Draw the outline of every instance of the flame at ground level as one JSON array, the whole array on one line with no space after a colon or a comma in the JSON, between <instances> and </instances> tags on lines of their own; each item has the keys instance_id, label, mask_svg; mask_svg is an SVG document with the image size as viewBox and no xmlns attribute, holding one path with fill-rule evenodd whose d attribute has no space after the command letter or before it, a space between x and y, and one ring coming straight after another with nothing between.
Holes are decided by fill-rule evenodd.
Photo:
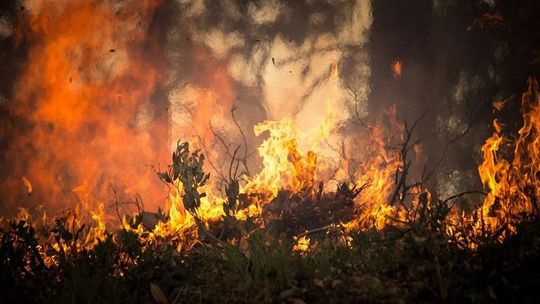
<instances>
[{"instance_id":1,"label":"flame at ground level","mask_svg":"<svg viewBox=\"0 0 540 304\"><path fill-rule=\"evenodd\" d=\"M30 125L6 152L7 158L18 160L14 165L15 177L8 182L8 187L23 186L25 197L47 198L53 206L67 192L72 193L80 204L58 217L66 225L52 228L53 234L85 234L76 249L60 245L54 249L66 251L90 248L106 236L106 223L120 220L123 229L133 231L151 241L161 238L174 239L180 251L189 248L217 222L244 221L263 228L268 224L267 214L277 217L289 214L291 209L308 204L320 209L331 198L347 211L348 216L331 223L349 231L400 227L410 222L434 219L435 225L443 225L448 234L456 234L457 226L470 225L473 233L481 235L493 234L501 239L514 232L516 224L525 216L539 216L540 176L540 111L537 82L531 79L522 100L523 125L514 140L503 135L503 125L494 119L495 133L482 145L483 162L478 168L480 179L488 191L486 198L473 213L466 214L454 207L458 197L447 200L431 196L422 177L412 174L413 159L423 159L421 145L411 142L411 130L397 121L395 106L386 112L387 123L379 121L353 129L353 134L341 135L336 115L328 100L325 119L313 129L300 131L291 116L278 121L265 121L253 127L256 136L268 136L257 149L263 166L254 176L230 176L224 193L217 192L218 183L214 180L186 188L185 181L177 176L169 181L170 191L163 212L153 213L145 211L139 198L130 203L137 206L137 215L121 217L120 207L126 203L115 200L116 216L105 210L111 206L102 200L111 193L107 180L116 180L151 196L159 193L156 178L140 161L153 161L157 153L153 150L156 146L167 147L167 135L161 143L153 131L149 99L162 79L155 66L144 61L146 55L136 50L147 43L145 31L159 1L136 2L128 0L114 10L104 1L64 2L59 7L47 6L30 14L27 21L28 33L18 38L31 42L29 63L22 71L17 83L16 106L12 109L15 116ZM201 108L193 117L193 124L206 124L217 93L197 86L192 93L202 100ZM212 78L230 103L233 93L225 70L219 69ZM314 242L305 234L297 238L297 250L304 251ZM329 77L337 84L341 74L335 61L330 67ZM397 59L391 67L395 78L402 77L402 63ZM194 206L186 206L186 197L196 194ZM36 221L46 224L51 219L45 212ZM183 178L189 181L195 173L188 168ZM28 211L21 211L20 217L30 220ZM126 188L124 197L135 193ZM167 126L158 125L157 130L166 130ZM231 167L240 161L233 157Z\"/></svg>"},{"instance_id":2,"label":"flame at ground level","mask_svg":"<svg viewBox=\"0 0 540 304\"><path fill-rule=\"evenodd\" d=\"M363 142L365 149L360 160L351 158L352 150L344 154L348 168L339 167L328 170L333 164L317 157L316 148L323 142L303 141L306 137L299 136L290 119L274 122L265 122L255 127L256 133L269 132L269 136L262 144L259 150L264 166L259 174L242 180L234 179L229 182L240 186L234 196L229 192L225 195L216 194L215 184L211 183L194 188L201 197L198 206L187 208L185 199L187 192L181 180L170 180L172 188L164 211L152 224L148 224L140 212L138 222L132 217L123 217L121 226L150 241L166 239L176 242L178 250L188 250L205 234L211 235L211 225L231 221L248 221L263 228L267 223L265 208L278 199L288 204L299 206L310 201L317 208L317 204L325 204L320 199L328 192L320 181L327 181L332 178L348 176L354 179L333 184L337 189L331 194L350 202L353 206L351 217L338 223L345 231L399 227L414 221L419 221L432 226L440 225L448 234L464 241L467 246L474 249L478 244L465 242L472 235L486 236L491 235L501 240L515 231L515 226L527 216L539 216L537 199L538 193L538 133L540 129L540 118L539 95L536 81L530 79L528 91L523 95L522 104L524 123L515 141L511 141L500 134L502 130L497 122L494 135L487 139L482 149L485 161L478 168L481 180L489 191L485 199L476 210L466 214L454 205L459 196L444 201L433 197L418 180L406 189L400 186L401 177L409 169L409 161L403 154L403 146L389 146L387 140L389 136L381 124L369 127ZM106 217L102 203L100 208L84 217L85 210L74 210L69 221L71 228L81 227L83 220L93 220L95 224L89 227L81 247L92 247L100 239L104 238ZM307 251L312 243L307 232L297 235L294 250L301 252ZM470 227L469 235L456 235L464 225ZM512 149L501 151L502 142ZM45 222L49 219L44 213L40 221ZM220 234L212 237L219 241L225 229ZM29 213L22 211L22 217L29 218ZM306 146L311 149L306 152L299 146ZM293 197L302 197L298 204ZM334 172L333 176L327 176L328 172ZM78 248L62 248L66 251ZM403 141L404 137L396 136Z\"/></svg>"}]
</instances>

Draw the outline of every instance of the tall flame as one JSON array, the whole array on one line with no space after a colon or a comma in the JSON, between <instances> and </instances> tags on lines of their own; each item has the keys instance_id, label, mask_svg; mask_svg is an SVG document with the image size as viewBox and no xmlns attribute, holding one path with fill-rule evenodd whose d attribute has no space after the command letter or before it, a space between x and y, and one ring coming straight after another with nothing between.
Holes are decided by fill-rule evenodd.
<instances>
[{"instance_id":1,"label":"tall flame","mask_svg":"<svg viewBox=\"0 0 540 304\"><path fill-rule=\"evenodd\" d=\"M507 140L502 134L502 125L494 120L495 133L486 141L482 148L484 160L478 169L482 182L489 192L482 206L481 212L485 223L480 223L492 230L497 230L507 226L510 233L515 230L515 224L520 220L520 216L533 214L540 217L538 198L540 194L540 189L538 185L540 181L540 97L536 80L529 79L528 90L523 94L521 104L523 116L523 126L518 130L516 141ZM511 149L502 149L505 145Z\"/></svg>"},{"instance_id":2,"label":"tall flame","mask_svg":"<svg viewBox=\"0 0 540 304\"><path fill-rule=\"evenodd\" d=\"M5 155L13 167L12 182L2 183L2 193L12 193L7 202L21 203L19 193L21 176L32 182L32 191L37 194L22 200L45 199L51 207L65 207L65 201L76 202L77 195L69 194L71 190L85 184L96 208L97 202L111 198L110 184L124 190L120 193L130 198L139 192L149 201L163 191L163 187L156 182L152 170L146 165L154 163L157 158L155 147L167 145L157 141L156 130L167 130L159 125L167 122L155 122L152 117L154 110L151 102L156 86L164 78L153 65L148 62L142 46L146 43L146 30L159 1L133 1L113 2L97 1L59 1L52 5L45 1L33 1L28 4L29 10L22 23L18 38L21 43L29 46L27 64L21 69L16 85L16 92L12 108L13 113L21 123L14 141ZM165 141L168 134L161 134Z\"/></svg>"}]
</instances>

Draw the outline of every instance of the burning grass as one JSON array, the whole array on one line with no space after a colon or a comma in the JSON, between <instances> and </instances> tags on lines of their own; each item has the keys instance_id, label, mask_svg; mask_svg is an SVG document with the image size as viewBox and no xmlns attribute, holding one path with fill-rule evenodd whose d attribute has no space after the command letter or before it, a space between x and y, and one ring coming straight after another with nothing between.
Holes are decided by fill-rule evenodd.
<instances>
[{"instance_id":1,"label":"burning grass","mask_svg":"<svg viewBox=\"0 0 540 304\"><path fill-rule=\"evenodd\" d=\"M9 301L55 302L100 302L113 303L136 302L217 302L353 302L362 301L384 303L424 302L429 303L443 301L459 303L466 302L514 301L531 302L537 297L535 285L538 280L539 266L540 226L538 221L525 221L520 223L515 234L500 242L486 237L474 251L463 247L447 234L422 223L411 223L406 233L394 229L372 230L351 233L346 236L334 231L326 233L315 242L309 241L309 247L297 249L293 238L279 237L265 229L254 229L240 239L215 246L203 241L186 250L178 251L173 239L144 237L128 230L109 232L90 249L84 248L76 250L54 248L75 248L82 240L81 235L74 235L65 228L63 222L57 222L54 227L35 227L23 220L2 231L1 238L2 286L4 298Z\"/></svg>"},{"instance_id":2,"label":"burning grass","mask_svg":"<svg viewBox=\"0 0 540 304\"><path fill-rule=\"evenodd\" d=\"M263 123L255 127L256 133L269 132L269 138L258 148L264 167L260 173L251 177L238 172L241 160L233 153L222 193L215 190L216 185L205 170L205 155L186 142L179 142L168 169L157 176L171 187L165 210L153 213L144 210L139 199L130 204L137 206L137 212L122 214L123 203L116 200L112 204L121 225L115 226L108 220L104 203L91 210L86 203L51 219L42 209L31 213L23 209L0 230L0 257L3 294L9 301L60 302L261 302L420 302L447 302L532 301L537 297L535 285L539 282L540 217L538 202L538 164L539 95L536 81L531 79L522 100L523 125L513 140L503 136L501 125L495 121L495 133L483 145L484 161L479 167L480 177L487 189L484 201L469 213L457 207L461 198L476 191L458 194L444 199L432 197L425 183L430 173L413 174L413 159L407 154L419 145L412 141L415 124L411 126L396 124L397 137L390 136L380 125L369 126L360 160L346 154L336 169L324 154L322 135L329 133L326 124L304 134L295 129L290 120ZM349 179L335 180L346 175Z\"/></svg>"}]
</instances>

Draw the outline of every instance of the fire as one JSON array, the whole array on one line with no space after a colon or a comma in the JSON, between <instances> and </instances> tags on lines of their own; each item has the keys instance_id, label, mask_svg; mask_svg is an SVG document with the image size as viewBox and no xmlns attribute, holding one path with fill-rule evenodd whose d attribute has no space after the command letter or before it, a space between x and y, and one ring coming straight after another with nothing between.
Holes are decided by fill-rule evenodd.
<instances>
[{"instance_id":1,"label":"fire","mask_svg":"<svg viewBox=\"0 0 540 304\"><path fill-rule=\"evenodd\" d=\"M286 118L280 121L266 121L253 127L257 136L265 132L269 132L269 137L261 145L258 149L259 154L262 158L263 170L252 179L250 179L244 189L244 191L253 193L260 192L267 194L269 199L275 197L280 189L289 189L293 191L299 191L303 188L311 186L314 180L315 174L316 154L310 150L306 153L299 150L297 140L295 135L299 132L295 127L291 119Z\"/></svg>"},{"instance_id":2,"label":"fire","mask_svg":"<svg viewBox=\"0 0 540 304\"><path fill-rule=\"evenodd\" d=\"M14 161L14 184L21 189L21 176L26 196L46 197L51 203L67 201L71 209L52 231L57 235L64 233L74 239L80 232L85 235L74 247L58 241L54 249L66 251L92 247L107 238L106 227L112 220L107 208L112 183L121 185L121 196L126 197L140 192L155 199L165 190L146 165L157 158L156 146L166 147L168 140L168 122L154 121L152 95L164 79L155 65L147 62L147 54L139 51L147 42L145 32L159 1L127 1L119 6L97 1L66 1L55 7L45 5L29 13L27 25L29 33L19 33L19 39L30 42L29 63L22 71L17 83L16 105L13 114L29 125L18 131L19 137L7 152L7 158ZM228 217L243 221L262 216L264 209L282 192L289 196L302 195L318 203L322 196L338 196L339 187L349 195L344 200L353 211L352 217L339 224L345 231L375 229L382 230L390 226L400 226L416 218L419 210L428 211L439 201L420 183L405 190L411 162L403 152L409 149L416 152L416 161L425 161L421 144L401 147L408 131L397 119L396 106L389 109L383 118L367 124L353 135L340 134L346 119L337 119L337 111L328 99L325 119L309 130L302 130L293 117L258 123L253 129L255 136L267 136L257 150L262 166L256 175L239 177L235 188L243 198L242 205ZM497 120L492 121L495 131L482 147L483 161L478 170L481 181L489 193L473 215L452 211L449 222L466 221L474 227L476 233L487 230L502 238L514 232L523 215L540 215L538 202L540 173L540 98L536 81L530 79L528 89L522 98L523 124L515 140L504 136L505 126ZM120 219L123 228L152 243L164 239L175 242L178 251L187 250L216 222L224 222L229 213L224 207L230 197L217 191L218 183L214 180L190 188L177 176L168 181L170 187L163 214L149 227L126 216ZM215 60L203 67L201 84L183 87L180 99L188 95L198 99L190 122L198 126L205 125L213 116L220 98L224 99L220 113L232 106L234 91L224 61ZM305 253L314 243L307 233L295 239L294 251ZM340 86L339 62L335 61L326 75L336 87ZM391 67L394 78L399 79L403 71L402 62L396 58ZM200 197L197 206L186 206L186 198L194 189ZM207 56L205 50L195 48L196 61L202 65ZM19 218L30 219L29 213L21 209ZM494 107L501 111L505 102L495 102ZM200 171L186 170L190 178ZM264 228L264 221L255 219L255 223ZM454 227L448 225L448 234L453 234ZM11 188L12 184L7 183L1 187ZM49 218L43 212L42 222Z\"/></svg>"},{"instance_id":3,"label":"fire","mask_svg":"<svg viewBox=\"0 0 540 304\"><path fill-rule=\"evenodd\" d=\"M457 223L461 221L469 221L478 233L485 233L486 229L494 234L502 228L507 229L497 235L501 238L515 231L515 226L522 214L535 214L538 207L535 198L540 194L534 185L537 181L539 146L536 133L540 131L538 123L540 115L539 98L536 82L531 80L528 91L523 95L522 104L524 124L518 132L519 136L513 143L502 135L503 125L495 119L494 124L495 132L486 142L482 148L484 160L478 169L481 180L489 192L485 200L476 213L470 215L454 210L450 212L446 232L454 236ZM353 199L355 213L352 220L342 224L346 230L383 229L389 225L398 226L415 217L420 212L424 213L433 210L431 193L420 185L412 187L407 193L399 193L396 176L409 167L397 148L389 148L388 141L393 135L398 140L403 140L404 127L395 120L395 107L386 113L394 125L394 134L380 122L370 126L365 136L359 136L365 144L357 148L361 157L356 160L348 154L346 163L349 169L335 168L342 176L348 175L345 171L350 171L355 179L353 184L360 194ZM305 190L314 189L317 181L324 178L324 172L319 166L325 168L329 163L319 159L317 151L322 149L320 135L329 132L328 125L306 132L299 131L290 118L279 121L267 121L255 126L254 130L257 135L268 133L268 137L258 149L263 165L261 171L253 177L246 179L239 192L259 197L233 215L240 220L262 215L262 208L278 195L280 191L287 190L293 193L313 193ZM173 239L177 242L179 251L188 250L200 236L201 230L195 218L202 220L204 230L210 229L209 223L221 221L224 216L223 207L225 200L224 196L214 193L215 184L209 183L198 189L204 195L199 206L193 212L187 211L182 198L187 194L179 181L174 181L174 187L167 201L166 212L167 218L157 223L150 239ZM99 210L90 214L95 224L90 230L85 243L91 246L104 237L105 230L103 204L99 204ZM306 253L310 246L310 239L307 234L295 238L294 252ZM503 145L512 147L509 159L502 149ZM141 236L146 228L139 225L135 231ZM423 150L415 144L414 149L418 151ZM84 188L78 190L84 195ZM403 195L411 196L408 200Z\"/></svg>"},{"instance_id":4,"label":"fire","mask_svg":"<svg viewBox=\"0 0 540 304\"><path fill-rule=\"evenodd\" d=\"M383 228L388 221L387 217L394 212L394 207L387 204L394 185L393 176L402 164L398 156L395 151L387 151L384 146L383 135L384 130L381 126L377 126L372 131L372 136L369 144L365 145L366 151L366 162L358 167L355 172L356 182L357 185L365 188L355 201L355 205L359 215L353 223L349 223L349 228L370 227L373 223L379 229Z\"/></svg>"},{"instance_id":5,"label":"fire","mask_svg":"<svg viewBox=\"0 0 540 304\"><path fill-rule=\"evenodd\" d=\"M27 193L33 192L32 197L20 197L20 183L9 182L1 184L4 200L10 204L24 203L30 205L36 200L46 198L50 208L73 207L77 202L78 195L69 192L85 183L92 202L88 207L95 210L100 202L111 198L110 183L119 188L121 197L133 197L138 191L148 201L164 192L163 186L155 181L153 171L146 165L154 162L162 147L166 147L166 134L158 134L165 129L152 121L153 108L150 100L155 88L162 80L154 64L149 63L141 49L145 41L147 26L159 1L127 1L113 5L108 1L58 1L53 5L39 1L33 1L24 17L17 36L20 42L29 44L27 65L21 69L17 83L12 112L23 124L11 134L16 138L4 157L12 163L13 176L25 176L24 183Z\"/></svg>"},{"instance_id":6,"label":"fire","mask_svg":"<svg viewBox=\"0 0 540 304\"><path fill-rule=\"evenodd\" d=\"M280 189L284 189L298 192L313 187L316 180L321 178L329 165L324 153L329 151L325 148L326 140L332 135L332 130L335 125L335 117L328 101L324 120L318 126L306 131L300 130L291 118L285 118L279 121L265 121L254 126L255 135L259 136L268 132L268 137L258 148L258 153L262 161L263 166L260 172L253 177L247 179L247 183L242 190L248 193L258 193L265 194L269 200L275 197Z\"/></svg>"},{"instance_id":7,"label":"fire","mask_svg":"<svg viewBox=\"0 0 540 304\"><path fill-rule=\"evenodd\" d=\"M199 237L195 219L185 208L182 202L182 198L185 194L181 184L175 181L176 187L170 195L167 201L167 206L165 211L168 215L168 221L159 221L153 231L155 236L162 238L166 238L172 236L179 236L177 250L180 251L185 248L193 245L193 241ZM201 205L196 211L196 215L205 223L219 220L223 214L222 208L223 200L219 197L213 196L211 194L201 199ZM139 226L137 231L140 235L144 231L144 227ZM201 190L211 193L211 189L207 186Z\"/></svg>"},{"instance_id":8,"label":"fire","mask_svg":"<svg viewBox=\"0 0 540 304\"><path fill-rule=\"evenodd\" d=\"M430 212L434 208L432 194L420 184L404 192L398 191L400 186L397 176L409 169L410 163L399 150L388 143L404 141L405 127L397 122L395 108L391 108L386 114L393 128L388 128L381 122L373 123L349 142L344 162L335 163L326 162L322 137L332 133L332 115L316 129L300 131L289 117L279 121L266 121L254 126L255 135L268 134L258 150L263 166L260 172L252 177L245 177L239 192L255 198L249 201L249 205L232 214L239 220L261 216L264 205L269 203L283 190L312 196L318 181L328 179L325 171L334 164L340 166L332 168L341 177L352 176L352 191L359 191L352 199L354 206L354 215L352 220L341 224L346 230L385 229L388 225L399 226L414 218L420 213ZM454 236L456 226L461 220L472 224L476 233L491 232L502 238L514 232L515 226L525 214L539 214L536 199L540 194L536 186L540 169L537 134L540 130L540 101L536 81L530 80L528 91L522 97L522 109L524 122L514 142L501 135L505 127L497 119L493 122L495 133L487 139L482 149L484 160L478 169L480 178L489 193L477 212L468 215L456 210L450 211L445 232ZM202 237L201 232L210 234L210 224L222 221L225 215L223 208L226 201L225 196L215 193L215 183L207 183L196 189L201 196L200 203L195 209L184 205L187 193L179 179L174 181L164 210L166 216L156 222L154 227L146 227L142 223L134 228L124 216L122 221L124 229L130 230L150 242L166 239L177 244L177 251L188 250ZM87 183L73 190L79 195L80 204L69 218L67 226L74 232L89 218L93 223L88 229L83 240L76 248L91 248L106 237L107 214L103 202L93 209ZM295 238L294 252L306 253L312 245L307 232ZM359 156L353 158L350 148L356 139L364 144L355 148ZM74 249L64 244L57 244L54 249L68 251ZM421 154L422 148L416 144L412 148ZM29 218L29 213L23 212L22 217ZM152 234L145 233L149 229L153 230ZM506 151L503 147L511 147Z\"/></svg>"},{"instance_id":9,"label":"fire","mask_svg":"<svg viewBox=\"0 0 540 304\"><path fill-rule=\"evenodd\" d=\"M511 141L502 135L503 127L496 119L493 123L495 131L493 135L487 139L482 148L484 159L483 163L478 167L480 177L484 185L489 192L481 208L483 222L479 224L487 226L492 232L503 228L509 231L501 233L501 237L516 230L515 226L525 214L539 216L537 199L540 194L538 185L540 168L540 144L539 140L540 128L540 97L536 80L529 79L528 90L523 94L521 104L523 116L523 124L518 132L516 141Z\"/></svg>"},{"instance_id":10,"label":"fire","mask_svg":"<svg viewBox=\"0 0 540 304\"><path fill-rule=\"evenodd\" d=\"M343 170L338 166L343 163L331 162L324 155L326 139L331 133L334 122L332 112L329 106L326 120L314 129L303 131L299 129L289 117L278 121L265 121L255 126L254 131L256 135L269 134L258 149L262 164L262 170L252 177L247 177L240 188L240 193L245 193L251 198L249 206L239 210L235 215L237 219L244 220L262 215L262 208L276 197L280 191L286 190L292 193L303 193L309 195L315 191L317 181L328 180L328 172L340 172L343 177ZM357 168L351 167L351 173L356 179L352 184L362 189L361 194L354 201L356 213L354 220L343 225L350 230L374 227L382 229L395 218L401 218L403 210L396 206L390 205L388 201L394 187L394 174L404 165L396 149L389 149L384 138L389 135L382 124L375 124L360 138L369 144L364 145L360 160L346 160L345 163L355 163ZM210 183L202 187L198 192L206 194L201 199L201 203L194 213L188 212L183 204L183 198L186 194L181 183L175 181L165 209L169 219L158 223L154 230L155 235L164 238L173 235L180 236L178 251L189 247L199 235L194 215L206 224L218 221L224 216L223 209L224 197L213 193L215 185ZM306 251L310 240L305 236L297 240L295 250ZM390 120L395 120L395 107L388 112ZM403 128L396 123L398 134Z\"/></svg>"},{"instance_id":11,"label":"fire","mask_svg":"<svg viewBox=\"0 0 540 304\"><path fill-rule=\"evenodd\" d=\"M90 228L88 235L87 233L86 242L90 248L95 246L99 240L105 240L105 233L106 229L105 222L105 208L103 203L100 203L96 211L91 211L91 216L96 225Z\"/></svg>"}]
</instances>

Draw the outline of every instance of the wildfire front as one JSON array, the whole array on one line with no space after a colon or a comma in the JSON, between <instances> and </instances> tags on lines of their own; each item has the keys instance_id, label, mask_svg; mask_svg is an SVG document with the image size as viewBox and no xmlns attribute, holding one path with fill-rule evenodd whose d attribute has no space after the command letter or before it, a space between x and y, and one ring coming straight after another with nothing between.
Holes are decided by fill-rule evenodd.
<instances>
[{"instance_id":1,"label":"wildfire front","mask_svg":"<svg viewBox=\"0 0 540 304\"><path fill-rule=\"evenodd\" d=\"M186 302L324 302L436 303L537 302L540 273L540 97L537 79L540 67L539 3L525 0L509 4L498 0L376 1L261 1L9 0L0 4L0 244L0 288L7 302L175 303Z\"/></svg>"}]
</instances>

